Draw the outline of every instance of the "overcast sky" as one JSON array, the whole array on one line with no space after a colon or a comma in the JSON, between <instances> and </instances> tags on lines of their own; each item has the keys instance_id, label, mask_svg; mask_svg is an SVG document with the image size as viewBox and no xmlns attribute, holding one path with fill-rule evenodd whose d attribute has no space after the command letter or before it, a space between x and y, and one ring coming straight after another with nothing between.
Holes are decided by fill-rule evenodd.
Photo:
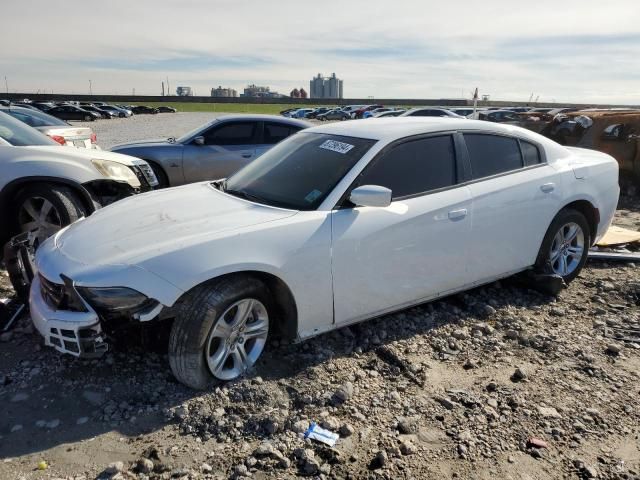
<instances>
[{"instance_id":1,"label":"overcast sky","mask_svg":"<svg viewBox=\"0 0 640 480\"><path fill-rule=\"evenodd\" d=\"M2 0L0 39L0 76L6 76L10 92L88 93L91 78L94 93L161 94L161 81L168 77L173 93L177 85L192 85L197 95L208 95L211 88L220 85L241 91L248 83L269 85L272 90L288 93L295 87L309 89L309 80L319 72L328 75L334 72L343 80L346 98L466 98L474 88L494 99L527 101L532 93L542 101L623 103L640 104L640 1L548 0L447 0L274 0L269 2L241 0Z\"/></svg>"}]
</instances>

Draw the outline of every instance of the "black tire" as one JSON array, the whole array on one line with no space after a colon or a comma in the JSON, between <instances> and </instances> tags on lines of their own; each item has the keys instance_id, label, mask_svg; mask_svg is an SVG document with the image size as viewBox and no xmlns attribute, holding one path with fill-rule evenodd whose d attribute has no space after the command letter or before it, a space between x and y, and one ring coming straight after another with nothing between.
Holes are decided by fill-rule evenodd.
<instances>
[{"instance_id":1,"label":"black tire","mask_svg":"<svg viewBox=\"0 0 640 480\"><path fill-rule=\"evenodd\" d=\"M27 302L29 295L29 290L35 273L34 258L32 250L13 240L5 244L3 259L9 278L19 300ZM15 238L26 237L26 234L22 234Z\"/></svg>"},{"instance_id":2,"label":"black tire","mask_svg":"<svg viewBox=\"0 0 640 480\"><path fill-rule=\"evenodd\" d=\"M84 121L91 121L95 118L93 116L87 115L85 116L84 117Z\"/></svg>"},{"instance_id":3,"label":"black tire","mask_svg":"<svg viewBox=\"0 0 640 480\"><path fill-rule=\"evenodd\" d=\"M220 316L230 306L242 298L255 298L264 304L269 312L272 312L268 291L262 282L250 276L236 276L201 285L188 292L180 301L175 319L171 330L168 350L170 367L175 377L182 383L193 389L205 390L221 382L213 376L209 368L205 357L206 341L213 326L220 320Z\"/></svg>"},{"instance_id":4,"label":"black tire","mask_svg":"<svg viewBox=\"0 0 640 480\"><path fill-rule=\"evenodd\" d=\"M149 165L153 171L159 183L158 184L157 189L166 188L170 186L168 178L163 168L156 163L148 160L146 160Z\"/></svg>"},{"instance_id":5,"label":"black tire","mask_svg":"<svg viewBox=\"0 0 640 480\"><path fill-rule=\"evenodd\" d=\"M28 200L35 198L40 198L50 201L59 218L61 228L70 224L87 215L87 209L77 193L65 186L60 185L34 184L20 191L13 201L14 209L13 216L14 234L19 233L19 228L20 224L18 216L21 208Z\"/></svg>"},{"instance_id":6,"label":"black tire","mask_svg":"<svg viewBox=\"0 0 640 480\"><path fill-rule=\"evenodd\" d=\"M560 275L566 284L570 283L579 275L587 260L588 254L588 250L591 245L591 233L589 225L584 215L580 211L568 208L559 212L553 220L546 233L540 248L536 261L535 268L539 273L550 274L555 273L551 264L550 255L552 244L556 235L562 227L570 223L575 223L581 228L584 240L584 246L582 256L575 269L566 275Z\"/></svg>"}]
</instances>

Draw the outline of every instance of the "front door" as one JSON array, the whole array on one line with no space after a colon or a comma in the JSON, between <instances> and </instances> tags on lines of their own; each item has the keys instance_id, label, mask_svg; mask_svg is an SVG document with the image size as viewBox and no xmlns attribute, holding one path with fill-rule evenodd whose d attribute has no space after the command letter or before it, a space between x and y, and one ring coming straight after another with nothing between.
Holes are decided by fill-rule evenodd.
<instances>
[{"instance_id":1,"label":"front door","mask_svg":"<svg viewBox=\"0 0 640 480\"><path fill-rule=\"evenodd\" d=\"M398 144L374 160L359 176L352 188L361 185L382 185L392 190L392 204L387 207L360 207L346 204L332 213L332 267L334 287L334 311L336 324L345 324L406 306L460 287L466 282L467 247L471 230L472 204L470 190L465 186L456 186L459 178L453 138L450 134L415 139Z\"/></svg>"},{"instance_id":2,"label":"front door","mask_svg":"<svg viewBox=\"0 0 640 480\"><path fill-rule=\"evenodd\" d=\"M183 164L184 174L186 183L224 178L229 176L250 162L255 158L259 122L251 121L231 121L215 125L201 135L204 137L204 145L200 145L194 142L187 144L184 149Z\"/></svg>"}]
</instances>

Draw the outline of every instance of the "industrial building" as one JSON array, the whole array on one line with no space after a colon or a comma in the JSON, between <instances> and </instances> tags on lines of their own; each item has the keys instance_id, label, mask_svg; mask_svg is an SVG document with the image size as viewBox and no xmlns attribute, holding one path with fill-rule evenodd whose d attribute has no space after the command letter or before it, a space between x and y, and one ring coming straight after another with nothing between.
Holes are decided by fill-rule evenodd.
<instances>
[{"instance_id":1,"label":"industrial building","mask_svg":"<svg viewBox=\"0 0 640 480\"><path fill-rule=\"evenodd\" d=\"M217 98L223 97L227 98L232 97L238 97L238 93L235 89L231 88L224 88L220 85L219 87L211 89L211 97L219 97Z\"/></svg>"},{"instance_id":2,"label":"industrial building","mask_svg":"<svg viewBox=\"0 0 640 480\"><path fill-rule=\"evenodd\" d=\"M176 94L179 96L193 96L193 92L191 87L187 86L178 86L176 90Z\"/></svg>"},{"instance_id":3,"label":"industrial building","mask_svg":"<svg viewBox=\"0 0 640 480\"><path fill-rule=\"evenodd\" d=\"M241 97L274 98L281 98L285 96L275 91L270 91L270 88L267 86L259 86L254 84L250 84L244 89L244 93L240 95Z\"/></svg>"},{"instance_id":4,"label":"industrial building","mask_svg":"<svg viewBox=\"0 0 640 480\"><path fill-rule=\"evenodd\" d=\"M310 98L324 98L339 99L343 98L343 80L337 79L335 72L329 77L323 77L322 74L318 73L319 74L310 81Z\"/></svg>"}]
</instances>

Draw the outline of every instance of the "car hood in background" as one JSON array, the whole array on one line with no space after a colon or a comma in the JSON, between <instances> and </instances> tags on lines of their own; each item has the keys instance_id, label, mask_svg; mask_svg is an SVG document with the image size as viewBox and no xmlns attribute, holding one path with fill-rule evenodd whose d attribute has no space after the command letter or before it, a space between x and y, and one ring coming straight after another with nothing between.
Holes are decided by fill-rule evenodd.
<instances>
[{"instance_id":1,"label":"car hood in background","mask_svg":"<svg viewBox=\"0 0 640 480\"><path fill-rule=\"evenodd\" d=\"M257 204L220 192L209 181L148 193L127 198L97 211L89 217L73 224L56 237L56 244L63 254L75 261L89 265L111 265L124 264L133 265L149 258L211 240L225 233L296 215L297 211L288 210Z\"/></svg>"},{"instance_id":2,"label":"car hood in background","mask_svg":"<svg viewBox=\"0 0 640 480\"><path fill-rule=\"evenodd\" d=\"M148 140L143 140L129 143L119 144L112 147L110 151L116 151L121 149L138 148L143 148L161 146L167 146L172 145L177 146L181 146L183 145L174 142L170 142L166 139L150 139Z\"/></svg>"},{"instance_id":3,"label":"car hood in background","mask_svg":"<svg viewBox=\"0 0 640 480\"><path fill-rule=\"evenodd\" d=\"M18 156L20 152L24 153L25 158L30 157L41 158L45 156L54 157L71 161L75 161L86 165L92 159L108 160L120 163L129 166L133 166L139 162L139 159L122 154L102 150L92 149L71 148L62 146L50 145L52 146L41 146L13 147L17 149L14 153L14 157Z\"/></svg>"}]
</instances>

